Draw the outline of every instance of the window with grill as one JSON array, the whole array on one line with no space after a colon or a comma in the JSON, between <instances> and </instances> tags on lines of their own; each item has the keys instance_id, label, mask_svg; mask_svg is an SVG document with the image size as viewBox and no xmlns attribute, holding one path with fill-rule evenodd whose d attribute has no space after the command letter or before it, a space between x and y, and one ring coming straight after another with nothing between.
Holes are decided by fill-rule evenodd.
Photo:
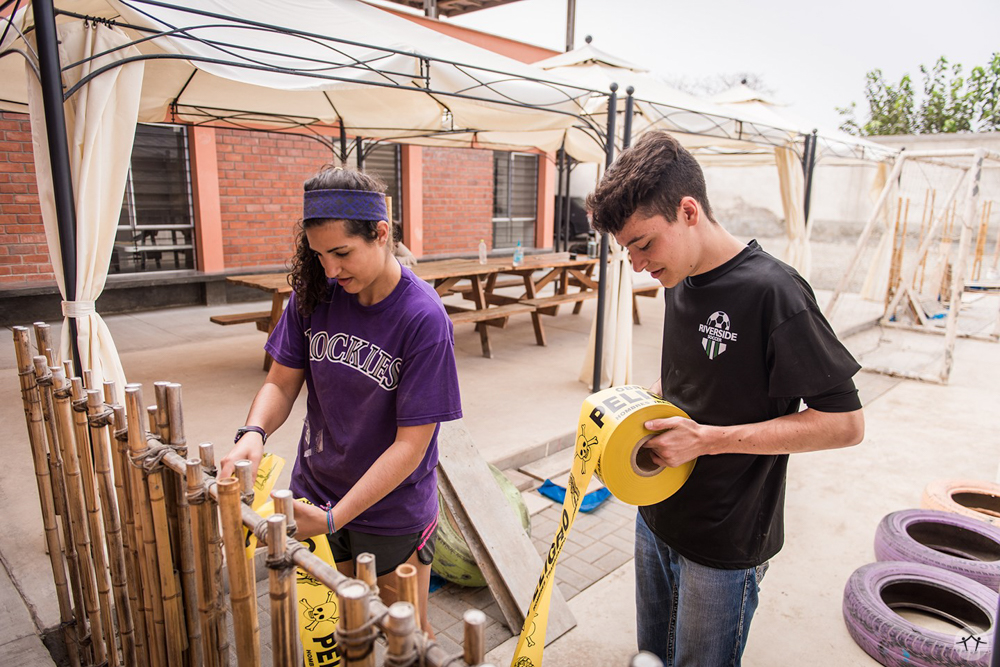
<instances>
[{"instance_id":1,"label":"window with grill","mask_svg":"<svg viewBox=\"0 0 1000 667\"><path fill-rule=\"evenodd\" d=\"M493 248L514 248L520 240L523 247L533 247L537 217L538 177L538 156L533 154L494 151L494 162Z\"/></svg>"},{"instance_id":2,"label":"window with grill","mask_svg":"<svg viewBox=\"0 0 1000 667\"><path fill-rule=\"evenodd\" d=\"M365 146L364 170L369 173L374 173L387 185L386 196L391 197L392 205L391 215L394 223L401 224L401 201L400 197L401 167L400 148L399 144L382 143Z\"/></svg>"},{"instance_id":3,"label":"window with grill","mask_svg":"<svg viewBox=\"0 0 1000 667\"><path fill-rule=\"evenodd\" d=\"M195 270L194 220L192 203L187 135L184 127L164 125L137 125L135 138L110 269L110 274L120 274L155 271Z\"/></svg>"}]
</instances>

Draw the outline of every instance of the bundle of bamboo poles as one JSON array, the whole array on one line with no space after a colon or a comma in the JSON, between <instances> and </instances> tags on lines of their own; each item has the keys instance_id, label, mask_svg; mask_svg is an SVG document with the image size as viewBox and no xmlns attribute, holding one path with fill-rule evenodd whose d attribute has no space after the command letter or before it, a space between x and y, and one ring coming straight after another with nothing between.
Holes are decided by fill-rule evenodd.
<instances>
[{"instance_id":1,"label":"bundle of bamboo poles","mask_svg":"<svg viewBox=\"0 0 1000 667\"><path fill-rule=\"evenodd\" d=\"M387 609L377 596L374 557L367 553L357 558L358 579L349 579L287 535L287 517L293 514L291 493L285 490L273 492L276 513L265 520L251 509L252 482L247 475L217 481L213 445L200 444L196 456L188 458L179 384L155 383L156 406L145 406L141 385L126 385L124 406L115 403L115 385L93 386L89 372L74 378L71 364L59 365L53 357L47 324L35 324L35 344L41 354L32 356L28 328L15 326L13 333L21 388L42 513L45 540L57 596L63 640L72 666L113 665L219 667L231 664L226 618L233 617L236 664L259 666L261 653L253 571L246 555L241 527L247 526L267 548L274 665L300 665L294 568L302 568L337 594L342 612L337 632L336 660L348 665L375 665L375 639L386 638L385 665L423 664L441 667L460 663L419 631L415 613L417 597L415 569L407 564L399 567L400 600ZM483 665L485 616L479 611L467 614L464 664ZM223 588L223 562L228 571L228 606Z\"/></svg>"}]
</instances>

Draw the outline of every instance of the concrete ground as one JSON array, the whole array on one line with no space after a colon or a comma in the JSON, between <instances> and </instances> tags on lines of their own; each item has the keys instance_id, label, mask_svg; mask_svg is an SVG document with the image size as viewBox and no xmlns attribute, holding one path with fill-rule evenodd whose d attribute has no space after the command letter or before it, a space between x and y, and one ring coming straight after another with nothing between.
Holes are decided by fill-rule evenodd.
<instances>
[{"instance_id":1,"label":"concrete ground","mask_svg":"<svg viewBox=\"0 0 1000 667\"><path fill-rule=\"evenodd\" d=\"M925 483L945 476L994 480L1000 455L994 406L1000 398L1000 344L959 339L950 385L938 386L862 372L857 378L866 408L866 441L852 450L798 455L791 458L786 506L786 544L763 581L761 603L745 655L745 665L875 665L849 638L840 611L843 586L853 569L873 560L872 542L876 524L887 512L917 506ZM484 457L503 469L516 468L557 451L575 429L580 403L590 392L578 379L595 303L588 301L579 317L565 311L545 321L549 345L537 348L528 318L514 318L506 330L493 330L494 359L481 358L479 340L470 325L456 328L456 347L466 424ZM263 336L248 325L221 327L208 322L209 315L255 309L252 303L208 308L186 308L107 318L130 381L144 383L149 402L154 380L182 382L188 441L213 441L222 456L264 376L261 370ZM44 554L37 497L20 400L10 334L0 339L0 419L4 465L0 467L0 503L9 519L0 537L0 664L51 665L36 633L51 628L59 622L50 573ZM632 563L607 560L599 577L585 567L608 554L595 551L584 565L569 563L559 578L579 626L546 649L546 665L625 664L635 649ZM944 342L938 337L877 329L846 341L863 362L874 365L939 363ZM634 382L648 384L657 376L662 308L658 299L640 299L643 324L634 329ZM288 424L269 439L269 449L291 460L305 401L299 400ZM613 520L627 526L635 511L613 500L595 513L591 528ZM512 638L494 647L488 658L497 665L509 664L516 639ZM544 508L536 510L535 545L550 539ZM614 539L594 538L624 553L628 548L628 532L616 528ZM844 312L860 317L861 309L853 305ZM277 485L287 484L289 465Z\"/></svg>"}]
</instances>

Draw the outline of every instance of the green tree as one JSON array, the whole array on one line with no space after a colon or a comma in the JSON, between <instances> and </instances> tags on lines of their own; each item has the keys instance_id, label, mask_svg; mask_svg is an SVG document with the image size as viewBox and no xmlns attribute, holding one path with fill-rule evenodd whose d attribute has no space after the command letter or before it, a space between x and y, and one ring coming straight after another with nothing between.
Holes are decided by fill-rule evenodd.
<instances>
[{"instance_id":1,"label":"green tree","mask_svg":"<svg viewBox=\"0 0 1000 667\"><path fill-rule=\"evenodd\" d=\"M880 68L867 73L865 94L869 108L868 120L861 126L855 119L856 106L853 102L849 107L836 109L845 119L840 130L853 134L864 136L906 134L912 133L915 129L914 96L911 80L908 75L904 75L898 84L894 85L886 81Z\"/></svg>"},{"instance_id":2,"label":"green tree","mask_svg":"<svg viewBox=\"0 0 1000 667\"><path fill-rule=\"evenodd\" d=\"M904 75L898 85L887 83L880 69L871 70L866 76L865 96L868 104L868 118L862 122L856 120L856 104L836 109L845 119L840 129L851 134L864 136L902 134L926 134L1000 130L1000 104L997 99L1000 94L1000 52L996 52L986 67L974 67L965 78L961 64L950 65L944 55L930 68L919 66L923 77L923 97L916 112L913 88L909 75Z\"/></svg>"}]
</instances>

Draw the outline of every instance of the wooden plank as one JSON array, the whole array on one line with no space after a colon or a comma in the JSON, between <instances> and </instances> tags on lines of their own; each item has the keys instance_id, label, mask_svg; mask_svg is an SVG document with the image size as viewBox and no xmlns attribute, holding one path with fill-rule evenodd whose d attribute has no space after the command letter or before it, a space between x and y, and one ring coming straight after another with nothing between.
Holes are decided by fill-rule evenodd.
<instances>
[{"instance_id":1,"label":"wooden plank","mask_svg":"<svg viewBox=\"0 0 1000 667\"><path fill-rule=\"evenodd\" d=\"M474 444L462 420L442 423L438 439L439 453L439 485L444 499L464 536L511 631L519 634L542 569L542 560L517 518L508 508L509 503ZM577 623L558 587L553 587L546 642L550 643L574 627Z\"/></svg>"},{"instance_id":2,"label":"wooden plank","mask_svg":"<svg viewBox=\"0 0 1000 667\"><path fill-rule=\"evenodd\" d=\"M534 310L533 306L523 303L517 303L477 310L466 310L449 313L449 316L454 324L480 322L504 318L514 314L526 313Z\"/></svg>"},{"instance_id":3,"label":"wooden plank","mask_svg":"<svg viewBox=\"0 0 1000 667\"><path fill-rule=\"evenodd\" d=\"M519 467L519 471L540 481L551 479L557 483L563 483L571 468L574 454L574 448L566 448L546 457ZM558 481L563 478L563 482Z\"/></svg>"},{"instance_id":4,"label":"wooden plank","mask_svg":"<svg viewBox=\"0 0 1000 667\"><path fill-rule=\"evenodd\" d=\"M531 305L540 310L549 307L567 303L585 301L596 297L598 292L589 290L585 291L562 294L557 294L553 296L524 300L523 303Z\"/></svg>"}]
</instances>

